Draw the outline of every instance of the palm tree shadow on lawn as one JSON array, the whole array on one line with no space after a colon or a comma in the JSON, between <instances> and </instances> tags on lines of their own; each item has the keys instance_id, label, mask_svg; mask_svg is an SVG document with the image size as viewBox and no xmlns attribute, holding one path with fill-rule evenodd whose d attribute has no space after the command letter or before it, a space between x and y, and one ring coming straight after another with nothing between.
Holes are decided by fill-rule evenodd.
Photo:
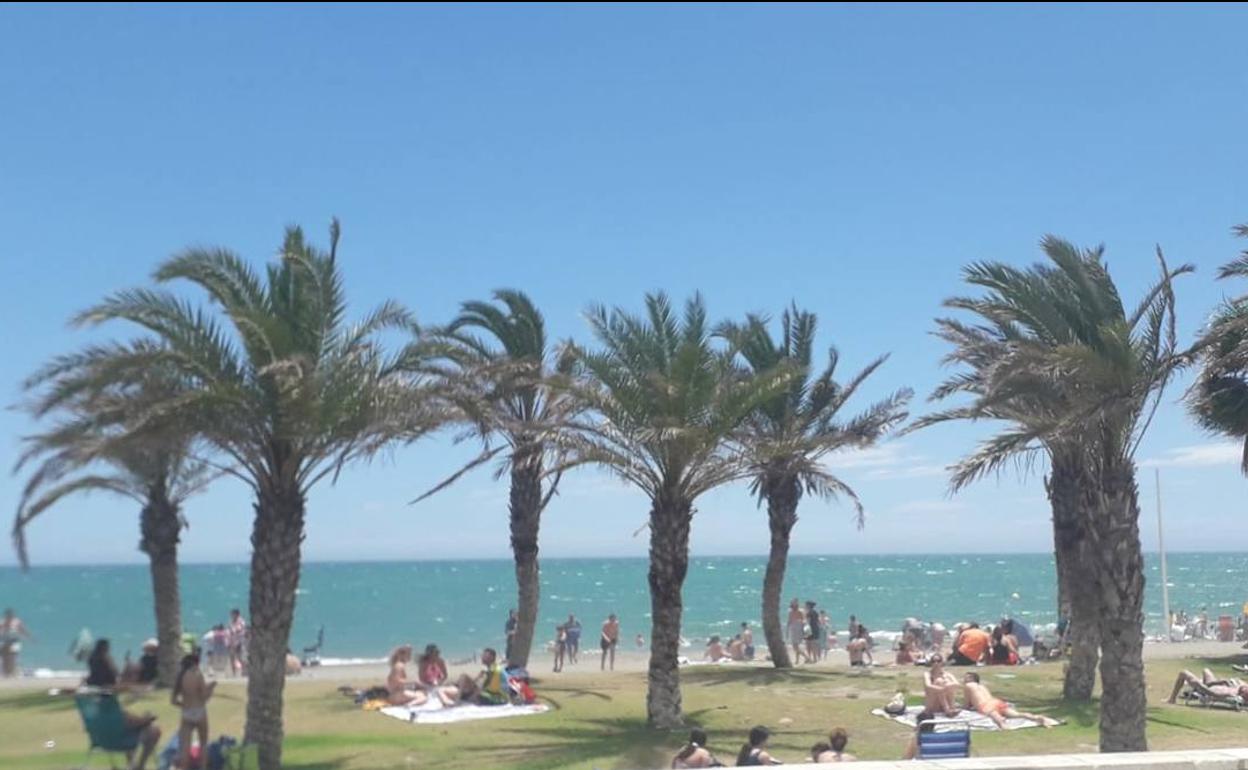
<instances>
[{"instance_id":1,"label":"palm tree shadow on lawn","mask_svg":"<svg viewBox=\"0 0 1248 770\"><path fill-rule=\"evenodd\" d=\"M852 686L866 690L890 691L896 684L896 677L876 675L866 675L856 672L799 669L801 668L784 669L749 667L735 668L724 667L715 669L682 670L682 682L691 687L715 687L727 685L741 685L756 687L783 684L808 685L829 685Z\"/></svg>"},{"instance_id":2,"label":"palm tree shadow on lawn","mask_svg":"<svg viewBox=\"0 0 1248 770\"><path fill-rule=\"evenodd\" d=\"M494 766L520 764L527 768L535 768L592 762L621 767L654 767L667 765L669 744L674 733L651 729L643 718L580 719L576 723L550 727L510 727L497 730L496 734L515 735L517 742L467 748L469 752L491 753ZM697 725L710 708L686 713L689 725Z\"/></svg>"}]
</instances>

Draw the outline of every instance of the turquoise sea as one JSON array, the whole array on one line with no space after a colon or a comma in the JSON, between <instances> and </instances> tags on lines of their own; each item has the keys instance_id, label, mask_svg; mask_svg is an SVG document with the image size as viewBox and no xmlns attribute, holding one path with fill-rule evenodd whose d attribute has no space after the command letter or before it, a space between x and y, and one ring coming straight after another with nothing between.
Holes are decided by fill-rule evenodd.
<instances>
[{"instance_id":1,"label":"turquoise sea","mask_svg":"<svg viewBox=\"0 0 1248 770\"><path fill-rule=\"evenodd\" d=\"M450 658L465 656L484 645L501 646L506 610L515 604L511 562L502 560L304 564L292 643L296 649L312 642L320 626L325 628L325 656L338 660L381 658L397 642L438 643ZM835 628L843 631L851 612L873 631L895 631L908 615L950 624L963 620L990 621L1006 613L1039 627L1055 621L1053 563L1050 554L999 555L794 556L790 561L784 597L812 598L829 611ZM150 587L146 565L128 566L45 566L23 573L14 568L0 568L0 607L13 606L36 635L22 653L22 668L73 669L66 648L82 627L112 639L118 658L152 634ZM620 616L625 640L650 633L645 559L545 559L542 566L541 642L552 636L555 624L572 612L582 619L591 642L597 625L612 611ZM684 635L694 646L712 634L731 633L744 619L758 624L764 556L693 558L685 588ZM1236 614L1248 595L1248 553L1190 553L1168 555L1172 608L1194 612L1207 605L1210 616ZM186 629L200 633L225 620L230 607L247 608L247 564L184 565L181 575ZM1150 555L1147 573L1149 632L1160 633L1161 595L1158 561Z\"/></svg>"}]
</instances>

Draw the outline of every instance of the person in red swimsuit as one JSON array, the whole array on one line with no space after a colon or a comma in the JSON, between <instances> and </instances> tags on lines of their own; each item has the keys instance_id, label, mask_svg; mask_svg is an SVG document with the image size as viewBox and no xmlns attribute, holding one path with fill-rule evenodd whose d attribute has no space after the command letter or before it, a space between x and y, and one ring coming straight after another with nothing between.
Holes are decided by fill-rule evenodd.
<instances>
[{"instance_id":1,"label":"person in red swimsuit","mask_svg":"<svg viewBox=\"0 0 1248 770\"><path fill-rule=\"evenodd\" d=\"M1006 719L1021 718L1034 721L1047 728L1058 724L1055 720L1042 715L1018 711L1013 705L994 696L986 686L981 683L979 675L974 672L967 672L964 677L964 692L967 708L976 711L992 720L998 728L1004 730L1009 729Z\"/></svg>"}]
</instances>

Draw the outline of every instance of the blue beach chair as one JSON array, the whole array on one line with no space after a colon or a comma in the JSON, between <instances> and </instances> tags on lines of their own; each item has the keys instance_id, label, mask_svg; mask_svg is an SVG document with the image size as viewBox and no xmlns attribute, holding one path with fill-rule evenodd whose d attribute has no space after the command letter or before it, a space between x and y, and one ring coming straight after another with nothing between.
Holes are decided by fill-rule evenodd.
<instances>
[{"instance_id":1,"label":"blue beach chair","mask_svg":"<svg viewBox=\"0 0 1248 770\"><path fill-rule=\"evenodd\" d=\"M84 767L90 764L92 753L98 749L106 753L109 757L110 767L115 767L113 754L124 753L128 763L131 755L138 746L140 731L127 727L120 704L114 695L106 693L75 695L75 702L83 722L84 728L88 735L90 746Z\"/></svg>"},{"instance_id":2,"label":"blue beach chair","mask_svg":"<svg viewBox=\"0 0 1248 770\"><path fill-rule=\"evenodd\" d=\"M965 724L958 726L945 722L940 725L945 728L953 727L940 732L935 732L936 721L924 721L919 727L918 737L919 759L941 759L969 757L971 737L969 725ZM927 730L922 729L926 726Z\"/></svg>"}]
</instances>

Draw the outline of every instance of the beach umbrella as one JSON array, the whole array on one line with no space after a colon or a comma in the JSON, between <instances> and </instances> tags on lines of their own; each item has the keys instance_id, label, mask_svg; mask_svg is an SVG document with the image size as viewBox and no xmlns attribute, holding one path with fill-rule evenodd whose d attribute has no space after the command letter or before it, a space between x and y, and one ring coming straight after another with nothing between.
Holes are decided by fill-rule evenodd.
<instances>
[{"instance_id":1,"label":"beach umbrella","mask_svg":"<svg viewBox=\"0 0 1248 770\"><path fill-rule=\"evenodd\" d=\"M1025 646L1034 644L1034 635L1028 626L1016 619L1012 619L1013 627L1013 632L1020 646Z\"/></svg>"}]
</instances>

